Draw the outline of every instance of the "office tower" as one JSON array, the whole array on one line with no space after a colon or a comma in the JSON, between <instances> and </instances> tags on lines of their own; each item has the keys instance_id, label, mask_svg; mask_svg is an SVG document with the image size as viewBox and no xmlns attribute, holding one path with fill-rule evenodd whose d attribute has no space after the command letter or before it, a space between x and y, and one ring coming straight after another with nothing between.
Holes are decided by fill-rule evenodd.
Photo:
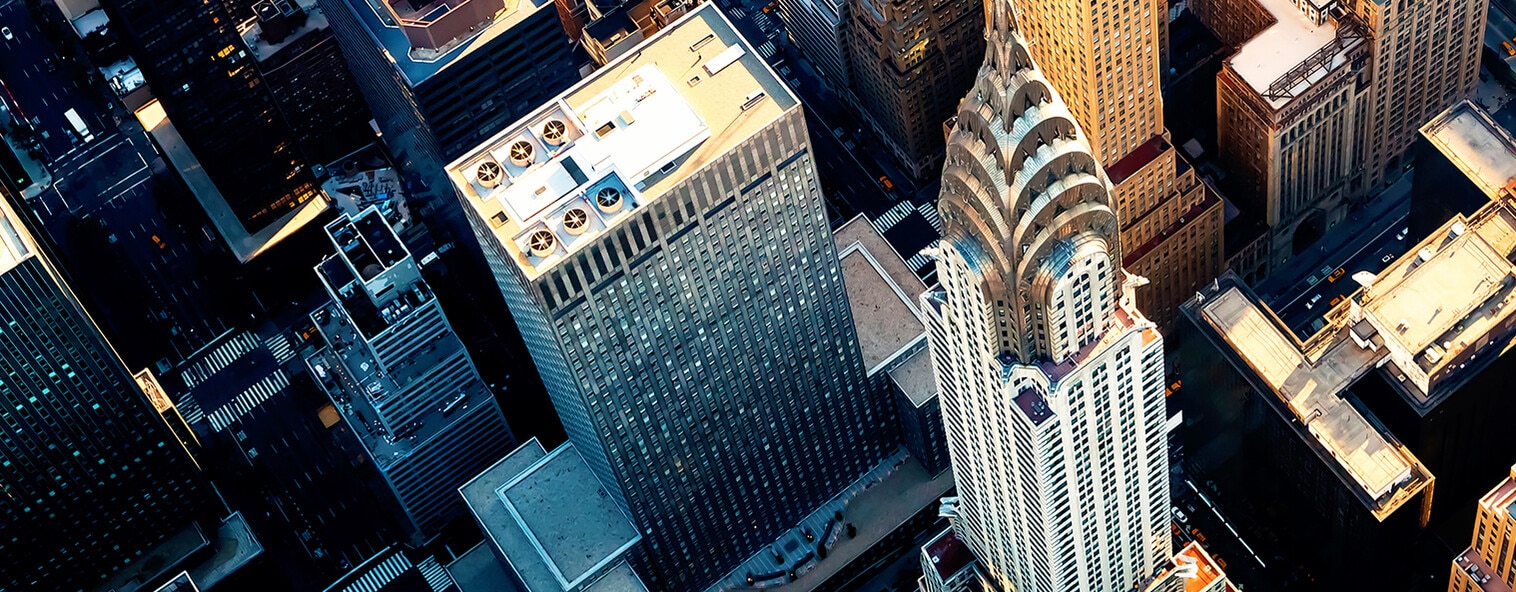
<instances>
[{"instance_id":1,"label":"office tower","mask_svg":"<svg viewBox=\"0 0 1516 592\"><path fill-rule=\"evenodd\" d=\"M1168 478L1165 437L1163 338L1133 304L1133 291L1143 280L1122 270L1120 231L1110 182L1072 113L1029 56L1009 0L988 4L988 50L976 84L964 101L949 140L939 203L944 230L936 261L941 287L923 297L930 322L930 343L959 500L947 508L957 536L973 551L996 589L1027 592L1127 590L1170 557Z\"/></svg>"},{"instance_id":2,"label":"office tower","mask_svg":"<svg viewBox=\"0 0 1516 592\"><path fill-rule=\"evenodd\" d=\"M442 170L445 164L573 84L579 77L571 46L548 0L472 0L456 5L441 1L403 0L319 0L371 110L384 143L390 149L423 213L439 207L455 213L452 188ZM467 229L462 220L447 220L448 227L461 234Z\"/></svg>"},{"instance_id":3,"label":"office tower","mask_svg":"<svg viewBox=\"0 0 1516 592\"><path fill-rule=\"evenodd\" d=\"M302 2L262 0L255 5L256 18L248 20L239 27L245 44L255 59L282 115L288 122L301 150L314 164L329 165L374 141L376 136L369 124L371 116L322 9L312 0Z\"/></svg>"},{"instance_id":4,"label":"office tower","mask_svg":"<svg viewBox=\"0 0 1516 592\"><path fill-rule=\"evenodd\" d=\"M899 438L876 426L892 421L888 397L869 388L847 305L799 102L713 4L707 3L448 167L512 313L575 449L642 531L649 556L637 568L652 589L700 589L754 555L895 450Z\"/></svg>"},{"instance_id":5,"label":"office tower","mask_svg":"<svg viewBox=\"0 0 1516 592\"><path fill-rule=\"evenodd\" d=\"M225 7L219 2L159 2L152 0L109 0L101 5L127 45L157 99L140 106L133 104L139 118L188 185L233 253L244 263L310 220L326 206L310 163L300 151L294 134L279 110L272 93Z\"/></svg>"},{"instance_id":6,"label":"office tower","mask_svg":"<svg viewBox=\"0 0 1516 592\"><path fill-rule=\"evenodd\" d=\"M1228 170L1229 193L1243 208L1259 214L1269 228L1261 273L1267 273L1317 241L1329 227L1345 219L1353 192L1353 177L1361 171L1355 135L1368 88L1357 78L1371 50L1362 25L1351 15L1289 0L1260 0L1274 20L1242 43L1217 76L1217 121L1220 158Z\"/></svg>"},{"instance_id":7,"label":"office tower","mask_svg":"<svg viewBox=\"0 0 1516 592\"><path fill-rule=\"evenodd\" d=\"M549 452L533 438L463 485L458 490L486 538L486 543L508 580L525 592L646 592L647 588L625 560L628 555L635 552L642 537L623 510L617 505L570 442Z\"/></svg>"},{"instance_id":8,"label":"office tower","mask_svg":"<svg viewBox=\"0 0 1516 592\"><path fill-rule=\"evenodd\" d=\"M1407 169L1417 130L1436 115L1473 92L1487 4L1484 0L1445 0L1434 2L1297 2L1288 0L1206 0L1195 4L1198 16L1237 50L1218 75L1217 101L1218 150L1229 171L1229 191L1270 226L1269 253L1260 272L1267 273L1320 238L1324 232L1345 218L1349 207L1374 194Z\"/></svg>"},{"instance_id":9,"label":"office tower","mask_svg":"<svg viewBox=\"0 0 1516 592\"><path fill-rule=\"evenodd\" d=\"M1016 7L1031 58L1035 59L1086 135L1093 156L1102 163L1114 188L1115 209L1121 225L1120 251L1126 259L1114 262L1134 274L1147 278L1151 283L1137 292L1137 306L1162 328L1172 324L1177 307L1199 286L1219 275L1224 266L1223 215L1221 201L1196 178L1194 170L1176 154L1165 129L1160 91L1159 50L1160 23L1168 16L1160 4L1145 0L1018 0Z\"/></svg>"},{"instance_id":10,"label":"office tower","mask_svg":"<svg viewBox=\"0 0 1516 592\"><path fill-rule=\"evenodd\" d=\"M1411 191L1411 212L1406 223L1411 239L1417 241L1429 235L1457 214L1470 215L1503 192L1512 192L1516 179L1516 138L1496 122L1487 111L1466 99L1438 115L1421 128L1414 152L1415 168Z\"/></svg>"},{"instance_id":11,"label":"office tower","mask_svg":"<svg viewBox=\"0 0 1516 592\"><path fill-rule=\"evenodd\" d=\"M1232 584L1217 561L1197 543L1191 541L1165 565L1146 587L1142 588L1146 592L1239 592L1238 588Z\"/></svg>"},{"instance_id":12,"label":"office tower","mask_svg":"<svg viewBox=\"0 0 1516 592\"><path fill-rule=\"evenodd\" d=\"M976 67L984 51L982 2L967 0L932 2L924 0L853 0L849 9L851 24L849 34L852 90L864 118L911 176L923 178L934 173L942 158L944 142L943 122L950 118L966 90L972 85Z\"/></svg>"},{"instance_id":13,"label":"office tower","mask_svg":"<svg viewBox=\"0 0 1516 592\"><path fill-rule=\"evenodd\" d=\"M352 219L343 217L326 225L326 231L337 251L315 269L333 301L311 315L327 345L305 360L363 446L401 506L408 530L430 537L463 511L455 489L513 448L516 443L490 390L484 384L413 258L378 211L371 207Z\"/></svg>"},{"instance_id":14,"label":"office tower","mask_svg":"<svg viewBox=\"0 0 1516 592\"><path fill-rule=\"evenodd\" d=\"M779 11L793 43L819 71L831 88L841 91L851 88L851 62L849 33L851 17L848 0L781 0Z\"/></svg>"},{"instance_id":15,"label":"office tower","mask_svg":"<svg viewBox=\"0 0 1516 592\"><path fill-rule=\"evenodd\" d=\"M1510 510L1516 502L1516 466L1512 466L1510 474L1480 499L1477 505L1474 529L1470 546L1453 559L1448 592L1472 592L1509 591L1516 585L1516 545L1511 544L1516 522Z\"/></svg>"},{"instance_id":16,"label":"office tower","mask_svg":"<svg viewBox=\"0 0 1516 592\"><path fill-rule=\"evenodd\" d=\"M200 480L196 466L144 394L18 216L5 195L0 195L0 385L0 525L0 588L19 590L79 590L100 587L110 575L133 567L133 561L205 516L213 495Z\"/></svg>"},{"instance_id":17,"label":"office tower","mask_svg":"<svg viewBox=\"0 0 1516 592\"><path fill-rule=\"evenodd\" d=\"M1348 7L1367 27L1373 64L1366 83L1372 87L1356 136L1360 139L1359 165L1365 172L1361 185L1364 192L1374 191L1397 179L1409 165L1408 157L1419 128L1443 110L1472 95L1478 83L1480 57L1489 4L1488 0L1382 1L1359 0Z\"/></svg>"}]
</instances>

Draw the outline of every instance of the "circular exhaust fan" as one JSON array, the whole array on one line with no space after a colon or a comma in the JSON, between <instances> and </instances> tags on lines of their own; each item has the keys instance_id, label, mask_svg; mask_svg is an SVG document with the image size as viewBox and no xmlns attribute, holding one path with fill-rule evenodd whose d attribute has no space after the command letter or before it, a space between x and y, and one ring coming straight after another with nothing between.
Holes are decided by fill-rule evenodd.
<instances>
[{"instance_id":1,"label":"circular exhaust fan","mask_svg":"<svg viewBox=\"0 0 1516 592\"><path fill-rule=\"evenodd\" d=\"M567 131L566 123L556 119L547 121L542 127L541 134L542 140L550 145L557 146L563 144Z\"/></svg>"},{"instance_id":2,"label":"circular exhaust fan","mask_svg":"<svg viewBox=\"0 0 1516 592\"><path fill-rule=\"evenodd\" d=\"M557 239L551 231L543 229L533 232L528 239L528 247L533 255L539 257L545 257L551 254L555 249Z\"/></svg>"},{"instance_id":3,"label":"circular exhaust fan","mask_svg":"<svg viewBox=\"0 0 1516 592\"><path fill-rule=\"evenodd\" d=\"M531 143L525 140L520 140L511 144L508 151L511 162L517 166L523 167L529 164L533 161L534 149Z\"/></svg>"},{"instance_id":4,"label":"circular exhaust fan","mask_svg":"<svg viewBox=\"0 0 1516 592\"><path fill-rule=\"evenodd\" d=\"M622 202L622 196L621 191L613 187L605 187L598 191L595 197L596 206L603 212L608 213L613 213L619 210Z\"/></svg>"},{"instance_id":5,"label":"circular exhaust fan","mask_svg":"<svg viewBox=\"0 0 1516 592\"><path fill-rule=\"evenodd\" d=\"M491 161L486 161L479 164L475 170L475 178L478 184L485 188L493 188L500 184L504 172L498 163Z\"/></svg>"},{"instance_id":6,"label":"circular exhaust fan","mask_svg":"<svg viewBox=\"0 0 1516 592\"><path fill-rule=\"evenodd\" d=\"M588 228L589 218L587 212L581 208L573 208L564 213L563 220L564 229L571 234L576 235L582 235Z\"/></svg>"}]
</instances>

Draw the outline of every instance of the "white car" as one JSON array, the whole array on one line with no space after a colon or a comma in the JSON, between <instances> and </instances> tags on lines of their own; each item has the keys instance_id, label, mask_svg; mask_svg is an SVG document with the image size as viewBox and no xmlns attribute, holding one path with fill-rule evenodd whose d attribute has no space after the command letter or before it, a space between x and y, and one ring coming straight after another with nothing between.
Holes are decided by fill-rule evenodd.
<instances>
[{"instance_id":1,"label":"white car","mask_svg":"<svg viewBox=\"0 0 1516 592\"><path fill-rule=\"evenodd\" d=\"M14 35L8 27L0 27L0 36L3 36L4 39L9 41L14 39Z\"/></svg>"},{"instance_id":2,"label":"white car","mask_svg":"<svg viewBox=\"0 0 1516 592\"><path fill-rule=\"evenodd\" d=\"M1306 304L1306 309L1312 309L1316 303L1320 301L1321 297L1321 294L1315 294Z\"/></svg>"}]
</instances>

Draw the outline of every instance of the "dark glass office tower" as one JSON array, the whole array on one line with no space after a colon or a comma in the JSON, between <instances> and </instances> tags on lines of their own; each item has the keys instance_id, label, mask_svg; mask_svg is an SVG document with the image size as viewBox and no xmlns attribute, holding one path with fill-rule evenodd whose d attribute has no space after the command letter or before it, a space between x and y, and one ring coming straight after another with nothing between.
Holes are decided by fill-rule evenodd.
<instances>
[{"instance_id":1,"label":"dark glass office tower","mask_svg":"<svg viewBox=\"0 0 1516 592\"><path fill-rule=\"evenodd\" d=\"M128 44L152 91L187 146L247 234L256 234L318 195L317 180L297 147L293 131L278 111L272 95L225 5L219 2L199 2L191 0L107 0L101 4Z\"/></svg>"},{"instance_id":2,"label":"dark glass office tower","mask_svg":"<svg viewBox=\"0 0 1516 592\"><path fill-rule=\"evenodd\" d=\"M185 527L208 507L210 491L199 481L193 463L51 264L46 260L10 205L0 196L0 590L93 590L106 578Z\"/></svg>"}]
</instances>

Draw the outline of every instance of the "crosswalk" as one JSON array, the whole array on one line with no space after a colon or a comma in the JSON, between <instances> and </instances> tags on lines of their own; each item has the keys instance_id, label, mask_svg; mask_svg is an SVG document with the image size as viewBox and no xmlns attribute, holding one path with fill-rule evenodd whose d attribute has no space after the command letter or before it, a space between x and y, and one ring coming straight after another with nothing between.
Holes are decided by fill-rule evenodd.
<instances>
[{"instance_id":1,"label":"crosswalk","mask_svg":"<svg viewBox=\"0 0 1516 592\"><path fill-rule=\"evenodd\" d=\"M377 592L406 572L412 567L412 563L401 553L397 552L369 569L366 573L351 584L343 588L341 592Z\"/></svg>"},{"instance_id":2,"label":"crosswalk","mask_svg":"<svg viewBox=\"0 0 1516 592\"><path fill-rule=\"evenodd\" d=\"M200 359L183 370L180 375L187 389L192 389L258 346L257 338L251 333L242 333L222 344Z\"/></svg>"},{"instance_id":3,"label":"crosswalk","mask_svg":"<svg viewBox=\"0 0 1516 592\"><path fill-rule=\"evenodd\" d=\"M942 227L940 217L934 202L927 202L917 206L917 210L931 225L936 231L939 236L942 234Z\"/></svg>"},{"instance_id":4,"label":"crosswalk","mask_svg":"<svg viewBox=\"0 0 1516 592\"><path fill-rule=\"evenodd\" d=\"M281 366L294 357L296 353L286 333L280 332L268 338L264 341L264 345L271 351L277 362Z\"/></svg>"},{"instance_id":5,"label":"crosswalk","mask_svg":"<svg viewBox=\"0 0 1516 592\"><path fill-rule=\"evenodd\" d=\"M933 259L927 252L934 252L941 240L933 241L933 243L926 248L909 258L906 262L909 267L914 271L920 270L926 267Z\"/></svg>"},{"instance_id":6,"label":"crosswalk","mask_svg":"<svg viewBox=\"0 0 1516 592\"><path fill-rule=\"evenodd\" d=\"M908 201L901 201L882 215L872 220L871 223L880 234L883 234L898 224L913 211L913 205Z\"/></svg>"},{"instance_id":7,"label":"crosswalk","mask_svg":"<svg viewBox=\"0 0 1516 592\"><path fill-rule=\"evenodd\" d=\"M428 556L415 565L434 592L442 592L452 589L455 585L454 581L445 569L432 556Z\"/></svg>"},{"instance_id":8,"label":"crosswalk","mask_svg":"<svg viewBox=\"0 0 1516 592\"><path fill-rule=\"evenodd\" d=\"M289 380L282 370L276 370L271 374L254 384L236 397L208 416L211 429L219 432L236 420L288 386Z\"/></svg>"},{"instance_id":9,"label":"crosswalk","mask_svg":"<svg viewBox=\"0 0 1516 592\"><path fill-rule=\"evenodd\" d=\"M188 392L176 402L176 407L187 424L194 424L205 419L205 414L198 402Z\"/></svg>"}]
</instances>

